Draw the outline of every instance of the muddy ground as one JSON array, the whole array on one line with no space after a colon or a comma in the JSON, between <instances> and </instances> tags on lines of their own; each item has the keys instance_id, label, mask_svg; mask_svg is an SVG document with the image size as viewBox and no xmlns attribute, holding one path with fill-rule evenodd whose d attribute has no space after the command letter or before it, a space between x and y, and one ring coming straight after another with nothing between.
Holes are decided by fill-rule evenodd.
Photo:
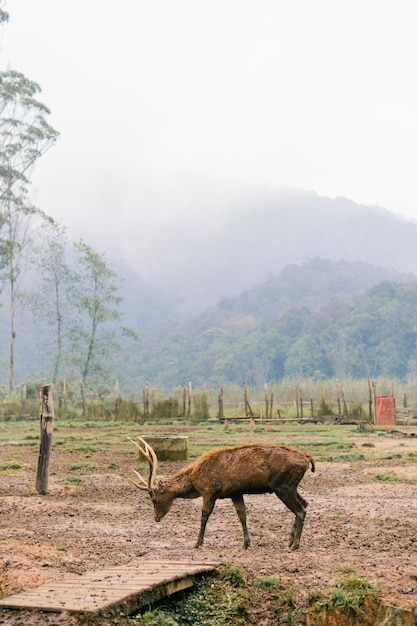
<instances>
[{"instance_id":1,"label":"muddy ground","mask_svg":"<svg viewBox=\"0 0 417 626\"><path fill-rule=\"evenodd\" d=\"M316 472L305 474L302 494L310 502L300 549L291 553L287 547L293 516L274 495L247 496L248 523L252 544L251 549L243 550L240 524L230 501L218 502L208 524L204 546L198 550L193 549L199 527L200 501L177 501L168 515L158 525L154 520L150 500L127 481L126 476L131 475L132 455L117 458L117 470L105 472L110 460L105 453L95 454L96 473L83 475L74 484L62 477L62 470L75 456L65 457L66 453L54 449L54 463L61 468L50 480L48 496L40 496L34 491L35 469L29 462L27 469L0 475L0 590L4 596L72 574L119 565L140 566L141 560L176 560L232 562L242 566L250 579L271 574L278 575L283 583L296 586L298 600L305 603L310 595L331 586L351 569L384 587L384 601L399 607L417 607L417 439L374 438L374 456L378 457L385 446L387 452L401 447L402 458L348 462L317 462ZM0 624L75 624L70 616L50 615L13 611L0 611ZM162 472L170 473L184 463L160 463ZM7 458L7 446L3 445L0 451L2 458Z\"/></svg>"}]
</instances>

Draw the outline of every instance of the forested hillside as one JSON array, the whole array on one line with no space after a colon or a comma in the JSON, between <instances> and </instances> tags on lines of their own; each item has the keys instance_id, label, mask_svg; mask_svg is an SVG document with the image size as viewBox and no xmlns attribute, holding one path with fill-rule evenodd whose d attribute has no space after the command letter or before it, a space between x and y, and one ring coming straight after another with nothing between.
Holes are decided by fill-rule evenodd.
<instances>
[{"instance_id":1,"label":"forested hillside","mask_svg":"<svg viewBox=\"0 0 417 626\"><path fill-rule=\"evenodd\" d=\"M298 266L288 266L281 273L237 297L226 299L189 322L166 323L145 337L129 359L121 355L126 380L148 380L159 388L169 389L191 379L198 386L217 386L220 382L240 384L244 381L256 386L285 377L307 378L384 376L404 378L417 375L417 277L374 267L365 263L351 264L344 262L333 263L323 259L315 259Z\"/></svg>"}]
</instances>

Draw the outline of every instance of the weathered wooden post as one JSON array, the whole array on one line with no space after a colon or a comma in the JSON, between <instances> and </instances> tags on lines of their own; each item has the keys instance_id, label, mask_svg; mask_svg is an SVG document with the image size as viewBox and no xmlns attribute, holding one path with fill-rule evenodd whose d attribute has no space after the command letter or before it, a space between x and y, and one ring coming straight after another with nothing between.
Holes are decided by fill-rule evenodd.
<instances>
[{"instance_id":1,"label":"weathered wooden post","mask_svg":"<svg viewBox=\"0 0 417 626\"><path fill-rule=\"evenodd\" d=\"M369 394L368 405L369 406L368 413L369 420L372 424L373 420L372 410L373 406L373 396L372 389L371 382L369 376L367 378L368 390Z\"/></svg>"},{"instance_id":2,"label":"weathered wooden post","mask_svg":"<svg viewBox=\"0 0 417 626\"><path fill-rule=\"evenodd\" d=\"M310 378L309 385L310 404L310 417L313 418L314 414L313 398L312 385L312 381Z\"/></svg>"},{"instance_id":3,"label":"weathered wooden post","mask_svg":"<svg viewBox=\"0 0 417 626\"><path fill-rule=\"evenodd\" d=\"M83 379L81 382L81 390L82 410L82 414L84 418L86 415L86 395L85 382Z\"/></svg>"},{"instance_id":4,"label":"weathered wooden post","mask_svg":"<svg viewBox=\"0 0 417 626\"><path fill-rule=\"evenodd\" d=\"M339 383L337 379L336 380L336 389L337 397L338 411L338 415L340 418L342 414L341 409L341 403L340 394Z\"/></svg>"},{"instance_id":5,"label":"weathered wooden post","mask_svg":"<svg viewBox=\"0 0 417 626\"><path fill-rule=\"evenodd\" d=\"M192 384L190 381L188 384L188 400L187 417L190 418L191 418L192 405Z\"/></svg>"},{"instance_id":6,"label":"weathered wooden post","mask_svg":"<svg viewBox=\"0 0 417 626\"><path fill-rule=\"evenodd\" d=\"M187 393L186 384L187 383L183 382L183 400L182 417L185 419L187 416L186 405Z\"/></svg>"},{"instance_id":7,"label":"weathered wooden post","mask_svg":"<svg viewBox=\"0 0 417 626\"><path fill-rule=\"evenodd\" d=\"M142 391L143 397L143 407L144 417L147 418L149 417L149 384L147 381Z\"/></svg>"},{"instance_id":8,"label":"weathered wooden post","mask_svg":"<svg viewBox=\"0 0 417 626\"><path fill-rule=\"evenodd\" d=\"M219 419L225 418L224 417L224 393L223 384L221 384L220 389L220 393L218 397L218 415Z\"/></svg>"},{"instance_id":9,"label":"weathered wooden post","mask_svg":"<svg viewBox=\"0 0 417 626\"><path fill-rule=\"evenodd\" d=\"M58 386L58 417L61 418L63 408L66 408L67 398L67 390L66 379L63 379L59 381Z\"/></svg>"},{"instance_id":10,"label":"weathered wooden post","mask_svg":"<svg viewBox=\"0 0 417 626\"><path fill-rule=\"evenodd\" d=\"M27 389L25 384L23 384L21 388L21 401L22 409L24 409L26 404L27 396Z\"/></svg>"},{"instance_id":11,"label":"weathered wooden post","mask_svg":"<svg viewBox=\"0 0 417 626\"><path fill-rule=\"evenodd\" d=\"M296 386L295 397L296 408L297 420L300 416L299 409L299 390L298 385Z\"/></svg>"},{"instance_id":12,"label":"weathered wooden post","mask_svg":"<svg viewBox=\"0 0 417 626\"><path fill-rule=\"evenodd\" d=\"M116 379L115 384L115 390L114 388L115 394L115 414L118 415L122 402L122 398L120 394L119 385L119 381L120 380Z\"/></svg>"},{"instance_id":13,"label":"weathered wooden post","mask_svg":"<svg viewBox=\"0 0 417 626\"><path fill-rule=\"evenodd\" d=\"M345 394L345 390L343 386L341 392L342 395L342 399L343 411L344 418L348 416L348 408L346 402Z\"/></svg>"},{"instance_id":14,"label":"weathered wooden post","mask_svg":"<svg viewBox=\"0 0 417 626\"><path fill-rule=\"evenodd\" d=\"M49 474L49 463L52 444L53 423L54 415L52 397L52 385L47 385L39 389L40 415L40 440L37 471L36 482L36 490L41 494L47 493Z\"/></svg>"},{"instance_id":15,"label":"weathered wooden post","mask_svg":"<svg viewBox=\"0 0 417 626\"><path fill-rule=\"evenodd\" d=\"M265 394L265 413L266 419L268 419L269 413L269 402L267 390L267 383L264 384Z\"/></svg>"},{"instance_id":16,"label":"weathered wooden post","mask_svg":"<svg viewBox=\"0 0 417 626\"><path fill-rule=\"evenodd\" d=\"M244 389L244 393L245 413L245 417L253 417L254 415L253 411L249 403L248 399L246 382L243 383Z\"/></svg>"}]
</instances>

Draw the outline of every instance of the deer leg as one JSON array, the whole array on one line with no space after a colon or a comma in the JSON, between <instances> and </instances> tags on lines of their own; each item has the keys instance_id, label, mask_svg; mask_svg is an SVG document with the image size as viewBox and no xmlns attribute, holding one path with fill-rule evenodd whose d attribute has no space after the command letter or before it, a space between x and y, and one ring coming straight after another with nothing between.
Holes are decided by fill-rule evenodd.
<instances>
[{"instance_id":1,"label":"deer leg","mask_svg":"<svg viewBox=\"0 0 417 626\"><path fill-rule=\"evenodd\" d=\"M296 551L299 547L302 532L306 515L306 510L308 503L305 499L300 496L296 489L294 491L286 489L287 490L282 490L276 491L276 494L287 507L290 510L295 514L295 518L290 535L289 548Z\"/></svg>"},{"instance_id":2,"label":"deer leg","mask_svg":"<svg viewBox=\"0 0 417 626\"><path fill-rule=\"evenodd\" d=\"M243 497L242 495L238 495L231 498L233 503L242 526L244 537L244 548L247 549L250 545L250 539L247 527L246 520L246 509Z\"/></svg>"},{"instance_id":3,"label":"deer leg","mask_svg":"<svg viewBox=\"0 0 417 626\"><path fill-rule=\"evenodd\" d=\"M215 500L203 500L203 504L201 516L201 520L200 529L197 541L194 548L199 548L203 543L206 525L214 507Z\"/></svg>"}]
</instances>

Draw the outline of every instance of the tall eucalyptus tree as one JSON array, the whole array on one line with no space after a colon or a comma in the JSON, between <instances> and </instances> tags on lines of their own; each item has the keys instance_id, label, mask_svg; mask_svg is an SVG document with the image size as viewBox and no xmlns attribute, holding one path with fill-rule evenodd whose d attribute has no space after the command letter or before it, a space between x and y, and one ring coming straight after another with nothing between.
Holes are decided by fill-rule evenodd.
<instances>
[{"instance_id":1,"label":"tall eucalyptus tree","mask_svg":"<svg viewBox=\"0 0 417 626\"><path fill-rule=\"evenodd\" d=\"M9 387L12 392L14 385L17 281L22 271L22 265L26 248L32 237L35 224L39 224L39 220L48 219L46 215L29 203L28 196L29 175L35 163L57 140L59 134L46 121L50 112L47 107L35 98L41 89L38 84L26 78L22 73L11 70L0 72L0 259L1 279L8 285L10 302L10 352Z\"/></svg>"}]
</instances>

